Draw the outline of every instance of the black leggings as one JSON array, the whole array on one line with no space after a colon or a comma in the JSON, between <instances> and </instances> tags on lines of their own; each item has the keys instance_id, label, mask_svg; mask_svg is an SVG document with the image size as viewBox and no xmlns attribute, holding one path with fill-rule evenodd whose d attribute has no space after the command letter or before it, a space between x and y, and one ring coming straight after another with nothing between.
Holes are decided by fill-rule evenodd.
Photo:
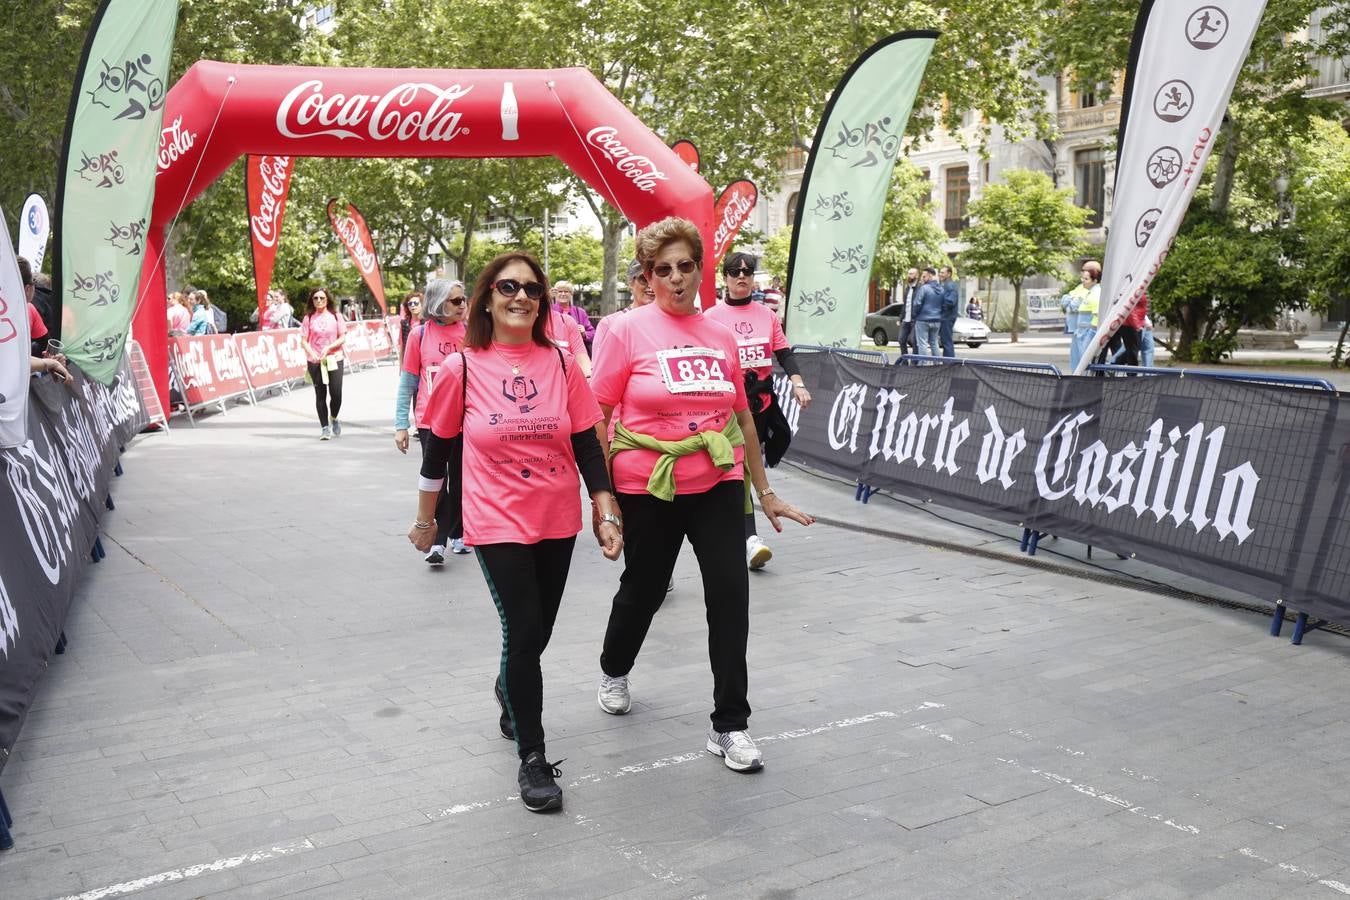
<instances>
[{"instance_id":1,"label":"black leggings","mask_svg":"<svg viewBox=\"0 0 1350 900\"><path fill-rule=\"evenodd\" d=\"M540 658L550 639L567 579L575 541L574 537L544 540L534 544L501 543L477 546L476 552L501 622L502 632L502 650L499 671L507 712L511 719L519 755L522 760L533 751L545 752L545 743L542 722L542 678Z\"/></svg>"},{"instance_id":2,"label":"black leggings","mask_svg":"<svg viewBox=\"0 0 1350 900\"><path fill-rule=\"evenodd\" d=\"M745 730L751 710L747 699L748 579L743 538L744 494L743 481L724 481L702 494L677 495L671 503L646 494L616 494L624 519L624 572L612 605L601 658L601 670L613 677L627 675L633 666L655 614L660 607L683 540L687 536L700 564L709 632L708 651L714 679L712 725L720 732Z\"/></svg>"},{"instance_id":3,"label":"black leggings","mask_svg":"<svg viewBox=\"0 0 1350 900\"><path fill-rule=\"evenodd\" d=\"M328 373L329 383L325 386L319 363L308 362L308 371L314 387L316 399L316 409L321 426L329 426L329 407L331 407L331 418L337 419L341 408L344 362L339 360L337 369Z\"/></svg>"},{"instance_id":4,"label":"black leggings","mask_svg":"<svg viewBox=\"0 0 1350 900\"><path fill-rule=\"evenodd\" d=\"M435 516L438 526L436 544L445 546L450 539L463 537L462 506L462 455L463 439L461 435L450 440L450 457L444 473L445 479L435 510ZM431 433L430 428L422 428L416 432L425 457L427 441Z\"/></svg>"}]
</instances>

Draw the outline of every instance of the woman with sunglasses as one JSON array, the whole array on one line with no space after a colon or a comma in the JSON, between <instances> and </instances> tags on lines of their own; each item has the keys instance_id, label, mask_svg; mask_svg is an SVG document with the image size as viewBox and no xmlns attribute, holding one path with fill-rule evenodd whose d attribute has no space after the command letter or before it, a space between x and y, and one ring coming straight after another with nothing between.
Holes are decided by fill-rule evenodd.
<instances>
[{"instance_id":1,"label":"woman with sunglasses","mask_svg":"<svg viewBox=\"0 0 1350 900\"><path fill-rule=\"evenodd\" d=\"M793 384L794 399L803 409L810 405L811 398L776 313L762 303L752 302L753 276L758 261L752 254L737 251L726 256L722 266L726 287L726 299L707 310L705 316L732 329L736 337L747 397L766 466L777 466L791 440L791 432L774 395L772 376L773 362L776 358ZM751 570L760 570L772 557L772 551L757 534L755 517L752 510L744 518L747 567Z\"/></svg>"},{"instance_id":2,"label":"woman with sunglasses","mask_svg":"<svg viewBox=\"0 0 1350 900\"><path fill-rule=\"evenodd\" d=\"M338 418L342 402L342 388L344 364L342 349L346 339L346 326L344 320L335 307L328 291L320 286L310 289L306 299L306 313L300 327L302 345L307 357L307 371L315 391L316 408L321 428L320 440L326 441L342 433Z\"/></svg>"},{"instance_id":3,"label":"woman with sunglasses","mask_svg":"<svg viewBox=\"0 0 1350 900\"><path fill-rule=\"evenodd\" d=\"M400 327L399 348L405 347L412 327L420 320L422 303L424 298L422 292L412 291L407 294L402 302L400 312Z\"/></svg>"},{"instance_id":4,"label":"woman with sunglasses","mask_svg":"<svg viewBox=\"0 0 1350 900\"><path fill-rule=\"evenodd\" d=\"M746 731L750 709L747 698L748 576L742 555L742 521L749 502L743 477L746 468L772 526L780 530L780 516L808 525L814 520L776 496L768 483L746 398L734 332L698 313L697 299L703 254L701 235L690 221L672 217L647 226L637 235L636 250L656 301L619 318L610 329L591 384L608 425L615 407L622 407L609 453L616 494L625 520L625 569L612 605L600 661L602 671L597 698L603 711L620 716L632 708L628 677L665 591L683 540L687 537L699 561L709 628L708 649L714 681L712 723L705 746L735 771L760 770L763 758Z\"/></svg>"},{"instance_id":5,"label":"woman with sunglasses","mask_svg":"<svg viewBox=\"0 0 1350 900\"><path fill-rule=\"evenodd\" d=\"M423 458L417 515L408 538L424 552L434 539L434 515L450 454L450 439L463 434L463 505L466 537L474 547L501 621L503 649L494 691L501 706L503 736L514 738L519 756L518 785L523 803L532 811L558 809L563 801L556 764L547 761L542 720L541 654L547 646L563 595L581 517L578 472L584 477L596 516L595 533L606 558L617 560L623 545L616 505L595 428L601 413L575 359L549 340L544 330L550 311L546 277L534 257L516 252L499 255L481 272L472 295L464 350L444 360L425 414L431 431Z\"/></svg>"},{"instance_id":6,"label":"woman with sunglasses","mask_svg":"<svg viewBox=\"0 0 1350 900\"><path fill-rule=\"evenodd\" d=\"M426 285L423 322L412 329L404 350L395 410L395 445L400 452L406 454L409 443L409 406L413 405L413 419L424 456L429 432L426 413L433 385L446 357L463 349L465 333L464 316L466 299L463 282L437 279ZM465 555L471 551L463 539L460 480L462 440L456 437L452 442L450 459L445 472L446 480L436 507L435 516L438 526L435 541L425 555L425 561L432 566L443 565L448 541L451 552Z\"/></svg>"}]
</instances>

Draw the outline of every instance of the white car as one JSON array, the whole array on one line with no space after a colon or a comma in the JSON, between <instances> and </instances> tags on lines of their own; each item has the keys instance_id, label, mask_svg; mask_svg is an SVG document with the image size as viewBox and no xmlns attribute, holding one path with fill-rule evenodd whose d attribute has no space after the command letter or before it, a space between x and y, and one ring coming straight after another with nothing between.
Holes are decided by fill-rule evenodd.
<instances>
[{"instance_id":1,"label":"white car","mask_svg":"<svg viewBox=\"0 0 1350 900\"><path fill-rule=\"evenodd\" d=\"M970 348L977 348L989 339L990 330L984 322L959 315L953 329L953 343L963 343Z\"/></svg>"}]
</instances>

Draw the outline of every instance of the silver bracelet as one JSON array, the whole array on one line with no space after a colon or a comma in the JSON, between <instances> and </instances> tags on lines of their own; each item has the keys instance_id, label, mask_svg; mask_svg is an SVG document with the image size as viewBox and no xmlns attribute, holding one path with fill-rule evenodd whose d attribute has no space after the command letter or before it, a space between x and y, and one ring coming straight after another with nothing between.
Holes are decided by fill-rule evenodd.
<instances>
[{"instance_id":1,"label":"silver bracelet","mask_svg":"<svg viewBox=\"0 0 1350 900\"><path fill-rule=\"evenodd\" d=\"M414 524L414 528L420 530L424 530L432 528L435 524L434 521L430 522L423 522L415 518Z\"/></svg>"}]
</instances>

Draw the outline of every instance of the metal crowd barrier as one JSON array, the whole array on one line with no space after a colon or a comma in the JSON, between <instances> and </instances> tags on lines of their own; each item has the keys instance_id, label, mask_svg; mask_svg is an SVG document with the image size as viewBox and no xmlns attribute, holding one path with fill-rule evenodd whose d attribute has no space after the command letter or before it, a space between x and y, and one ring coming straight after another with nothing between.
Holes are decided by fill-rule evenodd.
<instances>
[{"instance_id":1,"label":"metal crowd barrier","mask_svg":"<svg viewBox=\"0 0 1350 900\"><path fill-rule=\"evenodd\" d=\"M1044 372L1062 378L1062 373L1055 365L1048 363L1022 362L981 359L972 359L964 357L936 357L924 355L904 354L897 358L893 365L949 365L996 368Z\"/></svg>"}]
</instances>

